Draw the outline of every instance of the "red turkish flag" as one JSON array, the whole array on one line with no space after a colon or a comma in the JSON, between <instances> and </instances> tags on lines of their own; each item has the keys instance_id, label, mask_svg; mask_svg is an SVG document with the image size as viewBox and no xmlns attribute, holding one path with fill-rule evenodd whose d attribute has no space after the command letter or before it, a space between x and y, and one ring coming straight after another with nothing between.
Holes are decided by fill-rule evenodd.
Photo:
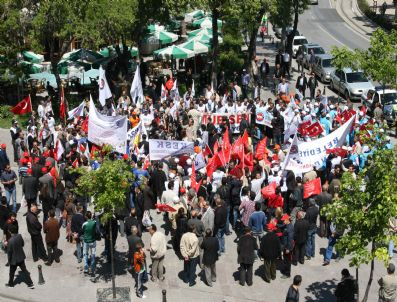
<instances>
[{"instance_id":1,"label":"red turkish flag","mask_svg":"<svg viewBox=\"0 0 397 302\"><path fill-rule=\"evenodd\" d=\"M229 129L227 126L226 129L223 135L223 146L221 146L225 149L230 149L231 147L231 145L229 137Z\"/></svg>"},{"instance_id":2,"label":"red turkish flag","mask_svg":"<svg viewBox=\"0 0 397 302\"><path fill-rule=\"evenodd\" d=\"M81 129L87 134L88 134L88 126L89 116L87 116L84 121L83 121L81 125Z\"/></svg>"},{"instance_id":3,"label":"red turkish flag","mask_svg":"<svg viewBox=\"0 0 397 302\"><path fill-rule=\"evenodd\" d=\"M231 149L231 157L234 159L239 158L237 159L241 160L243 159L244 149L244 143L242 137L241 137L236 140Z\"/></svg>"},{"instance_id":4,"label":"red turkish flag","mask_svg":"<svg viewBox=\"0 0 397 302\"><path fill-rule=\"evenodd\" d=\"M20 115L22 115L31 112L32 112L32 107L30 95L28 95L14 107L9 110L15 114Z\"/></svg>"},{"instance_id":5,"label":"red turkish flag","mask_svg":"<svg viewBox=\"0 0 397 302\"><path fill-rule=\"evenodd\" d=\"M310 197L311 196L320 194L322 191L321 183L321 179L319 178L317 178L313 180L308 182L303 185L304 189L304 197L305 199Z\"/></svg>"},{"instance_id":6,"label":"red turkish flag","mask_svg":"<svg viewBox=\"0 0 397 302\"><path fill-rule=\"evenodd\" d=\"M241 137L242 142L247 149L249 147L248 142L248 138L249 138L247 130L246 129Z\"/></svg>"},{"instance_id":7,"label":"red turkish flag","mask_svg":"<svg viewBox=\"0 0 397 302\"><path fill-rule=\"evenodd\" d=\"M304 122L303 122L299 125L297 130L302 136L306 136L307 134L307 130L306 132L307 127L309 127L311 123L311 121L309 120Z\"/></svg>"},{"instance_id":8,"label":"red turkish flag","mask_svg":"<svg viewBox=\"0 0 397 302\"><path fill-rule=\"evenodd\" d=\"M266 137L260 141L257 145L255 154L255 158L259 160L263 160L267 153L268 155L267 142L267 137Z\"/></svg>"},{"instance_id":9,"label":"red turkish flag","mask_svg":"<svg viewBox=\"0 0 397 302\"><path fill-rule=\"evenodd\" d=\"M270 185L266 186L261 189L261 192L264 198L268 198L272 195L275 194L275 190L277 186L277 184L276 182L272 182Z\"/></svg>"},{"instance_id":10,"label":"red turkish flag","mask_svg":"<svg viewBox=\"0 0 397 302\"><path fill-rule=\"evenodd\" d=\"M327 149L326 152L326 154L334 154L343 158L346 156L347 152L348 151L344 149L339 147L338 147L331 149Z\"/></svg>"},{"instance_id":11,"label":"red turkish flag","mask_svg":"<svg viewBox=\"0 0 397 302\"><path fill-rule=\"evenodd\" d=\"M216 169L218 166L222 166L223 165L218 163L220 163L220 161L218 157L217 154L210 158L209 157L206 168L207 176L211 178L213 173Z\"/></svg>"},{"instance_id":12,"label":"red turkish flag","mask_svg":"<svg viewBox=\"0 0 397 302\"><path fill-rule=\"evenodd\" d=\"M219 150L218 140L216 140L216 142L214 144L213 150L213 154L216 154Z\"/></svg>"},{"instance_id":13,"label":"red turkish flag","mask_svg":"<svg viewBox=\"0 0 397 302\"><path fill-rule=\"evenodd\" d=\"M176 212L176 210L172 207L170 205L164 204L158 204L160 203L156 204L156 208L161 212Z\"/></svg>"},{"instance_id":14,"label":"red turkish flag","mask_svg":"<svg viewBox=\"0 0 397 302\"><path fill-rule=\"evenodd\" d=\"M79 163L77 158L73 161L72 165L74 168L78 168L79 167Z\"/></svg>"},{"instance_id":15,"label":"red turkish flag","mask_svg":"<svg viewBox=\"0 0 397 302\"><path fill-rule=\"evenodd\" d=\"M308 136L313 137L315 137L319 135L324 131L320 123L318 121L312 124L308 127L306 128L306 132Z\"/></svg>"},{"instance_id":16,"label":"red turkish flag","mask_svg":"<svg viewBox=\"0 0 397 302\"><path fill-rule=\"evenodd\" d=\"M64 94L64 89L62 85L61 84L60 99L60 119L63 120L65 119L66 115L66 106Z\"/></svg>"},{"instance_id":17,"label":"red turkish flag","mask_svg":"<svg viewBox=\"0 0 397 302\"><path fill-rule=\"evenodd\" d=\"M204 157L209 156L207 155L213 154L210 148L209 148L208 144L207 144L203 152L202 152Z\"/></svg>"},{"instance_id":18,"label":"red turkish flag","mask_svg":"<svg viewBox=\"0 0 397 302\"><path fill-rule=\"evenodd\" d=\"M199 188L201 185L202 181L201 179L199 183L196 182L196 174L194 162L192 164L192 171L190 180L191 182L191 188L193 188L197 193Z\"/></svg>"}]
</instances>

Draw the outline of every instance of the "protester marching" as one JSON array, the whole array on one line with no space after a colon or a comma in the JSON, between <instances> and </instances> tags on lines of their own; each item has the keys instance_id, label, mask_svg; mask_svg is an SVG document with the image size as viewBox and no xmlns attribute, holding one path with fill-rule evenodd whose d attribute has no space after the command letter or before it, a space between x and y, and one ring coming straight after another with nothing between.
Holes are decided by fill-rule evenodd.
<instances>
[{"instance_id":1,"label":"protester marching","mask_svg":"<svg viewBox=\"0 0 397 302\"><path fill-rule=\"evenodd\" d=\"M231 277L220 273L219 260L232 250L238 253L234 265L238 271L236 286L253 286L254 267L263 266L263 280L270 284L277 279L289 279L291 284L284 301L299 301L299 287L306 282L299 269L315 258L322 257L323 271L340 257L336 246L346 230L320 210L340 199L343 175L351 175L355 180L377 153L394 148L386 131L384 116L370 116L365 105L356 108L350 100L346 102L328 98L321 90L313 91L301 86L295 93L286 88L287 70L279 78L275 98L262 99L259 92L252 99L247 91L251 76L243 69L240 79L217 88L209 83L200 92L193 82L184 95L180 95L177 79L169 76L157 90L143 89L140 68L138 64L128 95L128 88L116 99L107 82L105 69L100 71L98 100L89 95L75 108L68 108L62 88L59 101L49 98L34 108L29 95L11 110L15 115L30 114L29 124L26 129L13 120L10 130L12 145L0 144L0 170L2 186L0 225L4 233L2 247L7 256L9 271L8 287L18 286L13 275L19 266L29 288L35 288L25 263L25 251L29 249L34 262L41 261L47 266L62 262L63 255L59 254L58 243L66 239L70 243L84 275L95 279L98 275L98 259L103 257L112 262L118 235L129 245L123 264L134 277L136 297L145 298L152 293L143 285L147 282L160 283L167 279L178 279L167 271L167 250L172 248L181 262L182 277L177 281L194 288L199 281L210 287ZM132 176L118 186L124 199L106 209L98 195L82 194L83 177L106 168L108 162L122 162ZM354 301L356 284L348 269L343 269L341 283L335 286L337 301ZM397 293L394 264L390 264L386 275L379 280L383 301L394 301ZM31 244L24 245L25 238L18 232L18 224L26 224ZM327 239L324 255L319 254L318 237ZM97 254L96 245L104 240L106 246L103 255ZM102 180L103 192L108 192L109 179ZM386 244L390 244L389 256L393 257L394 241L390 240ZM224 242L229 235L234 239L234 246ZM59 117L54 115L54 106L59 106ZM17 185L22 187L22 195L17 195ZM392 220L390 228L396 233L396 226ZM196 277L202 269L202 282ZM150 244L144 244L145 235ZM164 225L153 223L160 220ZM304 97L306 91L311 97Z\"/></svg>"}]
</instances>

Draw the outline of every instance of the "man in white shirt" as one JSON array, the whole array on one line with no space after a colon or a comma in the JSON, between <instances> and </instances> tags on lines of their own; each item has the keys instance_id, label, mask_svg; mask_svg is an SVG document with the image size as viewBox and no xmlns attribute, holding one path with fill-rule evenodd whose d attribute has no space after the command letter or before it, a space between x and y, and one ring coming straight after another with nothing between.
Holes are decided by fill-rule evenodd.
<instances>
[{"instance_id":1,"label":"man in white shirt","mask_svg":"<svg viewBox=\"0 0 397 302\"><path fill-rule=\"evenodd\" d=\"M280 82L278 86L278 93L283 93L287 95L289 94L289 84L287 83L285 78L283 76L281 84Z\"/></svg>"},{"instance_id":2,"label":"man in white shirt","mask_svg":"<svg viewBox=\"0 0 397 302\"><path fill-rule=\"evenodd\" d=\"M257 202L261 201L261 186L263 182L267 177L267 174L264 172L262 172L262 176L259 172L257 172L254 179L251 182L251 189L256 195L255 200L253 201Z\"/></svg>"}]
</instances>

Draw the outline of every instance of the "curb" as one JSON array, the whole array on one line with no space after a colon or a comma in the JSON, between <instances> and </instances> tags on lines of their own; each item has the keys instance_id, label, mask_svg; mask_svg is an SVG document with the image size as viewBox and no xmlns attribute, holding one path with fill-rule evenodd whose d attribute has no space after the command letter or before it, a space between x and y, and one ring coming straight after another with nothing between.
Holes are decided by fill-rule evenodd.
<instances>
[{"instance_id":1,"label":"curb","mask_svg":"<svg viewBox=\"0 0 397 302\"><path fill-rule=\"evenodd\" d=\"M372 34L373 30L370 30L364 27L353 19L353 17L358 17L363 18L367 21L367 20L371 21L371 26L377 26L370 20L358 10L356 12L352 10L351 11L352 15L350 16L343 10L342 5L342 1L343 1L344 4L348 0L336 0L335 7L336 10L338 14L351 29L369 41L369 34ZM357 1L355 0L351 0L352 5L355 5L357 8Z\"/></svg>"},{"instance_id":2,"label":"curb","mask_svg":"<svg viewBox=\"0 0 397 302\"><path fill-rule=\"evenodd\" d=\"M371 19L364 14L361 10L358 4L357 0L352 0L355 5L355 9L356 8L358 13L366 20L364 21L370 24L374 27L377 27L382 29L388 33L389 33L389 30L388 30L383 27L379 25Z\"/></svg>"}]
</instances>

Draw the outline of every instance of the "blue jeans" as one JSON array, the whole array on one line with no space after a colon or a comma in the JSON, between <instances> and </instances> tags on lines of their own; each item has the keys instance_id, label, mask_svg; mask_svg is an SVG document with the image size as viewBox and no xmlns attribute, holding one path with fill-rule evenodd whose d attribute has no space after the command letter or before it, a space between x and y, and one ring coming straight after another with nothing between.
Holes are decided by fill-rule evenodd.
<instances>
[{"instance_id":1,"label":"blue jeans","mask_svg":"<svg viewBox=\"0 0 397 302\"><path fill-rule=\"evenodd\" d=\"M336 238L331 236L328 239L328 246L325 253L324 260L329 262L331 260L334 246L336 243ZM337 254L337 258L338 256L338 252L336 252Z\"/></svg>"},{"instance_id":2,"label":"blue jeans","mask_svg":"<svg viewBox=\"0 0 397 302\"><path fill-rule=\"evenodd\" d=\"M225 253L225 237L226 227L224 227L217 230L216 236L219 242L219 253Z\"/></svg>"},{"instance_id":3,"label":"blue jeans","mask_svg":"<svg viewBox=\"0 0 397 302\"><path fill-rule=\"evenodd\" d=\"M91 243L88 243L84 242L83 245L84 266L84 272L88 272L88 254L90 254L90 257L91 273L94 273L95 271L95 261L96 247L96 243L95 241Z\"/></svg>"},{"instance_id":4,"label":"blue jeans","mask_svg":"<svg viewBox=\"0 0 397 302\"><path fill-rule=\"evenodd\" d=\"M230 205L228 206L226 206L227 211L227 215L226 228L226 233L230 233Z\"/></svg>"},{"instance_id":5,"label":"blue jeans","mask_svg":"<svg viewBox=\"0 0 397 302\"><path fill-rule=\"evenodd\" d=\"M138 297L142 297L143 295L143 276L145 271L142 271L138 273L135 273L135 279L136 283L135 288L136 286L136 293Z\"/></svg>"},{"instance_id":6,"label":"blue jeans","mask_svg":"<svg viewBox=\"0 0 397 302\"><path fill-rule=\"evenodd\" d=\"M11 202L11 198L12 199L13 209L12 211L16 213L17 209L16 194L16 187L13 188L15 189L9 190L5 189L6 194L7 204L10 209Z\"/></svg>"},{"instance_id":7,"label":"blue jeans","mask_svg":"<svg viewBox=\"0 0 397 302\"><path fill-rule=\"evenodd\" d=\"M76 253L78 262L81 262L82 258L82 243L79 238L76 242Z\"/></svg>"},{"instance_id":8,"label":"blue jeans","mask_svg":"<svg viewBox=\"0 0 397 302\"><path fill-rule=\"evenodd\" d=\"M199 261L199 255L198 257L192 258L191 257L188 261L184 260L184 268L185 280L186 284L188 281L189 285L193 285L194 284L196 275L195 276L196 271L196 267Z\"/></svg>"},{"instance_id":9,"label":"blue jeans","mask_svg":"<svg viewBox=\"0 0 397 302\"><path fill-rule=\"evenodd\" d=\"M241 217L240 216L239 206L234 206L233 209L233 227L236 227L237 220Z\"/></svg>"},{"instance_id":10,"label":"blue jeans","mask_svg":"<svg viewBox=\"0 0 397 302\"><path fill-rule=\"evenodd\" d=\"M388 254L390 258L392 258L394 253L394 241L392 240L389 241L388 250Z\"/></svg>"},{"instance_id":11,"label":"blue jeans","mask_svg":"<svg viewBox=\"0 0 397 302\"><path fill-rule=\"evenodd\" d=\"M306 256L311 257L315 257L315 244L316 228L312 229L309 229L308 232L308 238L306 244Z\"/></svg>"}]
</instances>

